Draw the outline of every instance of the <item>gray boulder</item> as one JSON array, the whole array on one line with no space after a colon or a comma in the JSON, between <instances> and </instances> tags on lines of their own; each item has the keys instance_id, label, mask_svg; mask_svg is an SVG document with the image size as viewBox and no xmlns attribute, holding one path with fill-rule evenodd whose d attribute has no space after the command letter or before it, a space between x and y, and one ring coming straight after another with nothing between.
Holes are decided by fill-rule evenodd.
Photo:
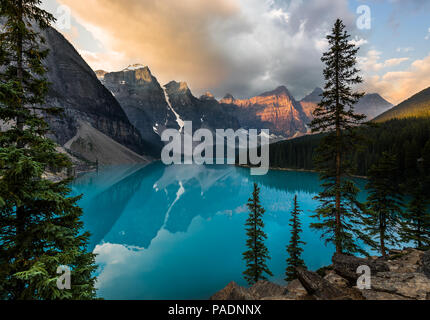
<instances>
[{"instance_id":1,"label":"gray boulder","mask_svg":"<svg viewBox=\"0 0 430 320\"><path fill-rule=\"evenodd\" d=\"M225 288L218 292L210 298L210 300L219 301L226 301L233 300L231 301L250 300L256 300L256 297L251 294L248 289L245 288L240 286L235 282L231 282Z\"/></svg>"},{"instance_id":2,"label":"gray boulder","mask_svg":"<svg viewBox=\"0 0 430 320\"><path fill-rule=\"evenodd\" d=\"M333 257L333 267L336 273L349 281L354 284L361 275L357 273L357 269L361 266L368 266L373 274L380 272L386 272L390 271L388 264L384 261L380 259L375 260L371 259L367 259L359 258L352 256L340 254L335 254Z\"/></svg>"},{"instance_id":3,"label":"gray boulder","mask_svg":"<svg viewBox=\"0 0 430 320\"><path fill-rule=\"evenodd\" d=\"M372 276L371 286L373 291L387 293L403 297L404 299L425 300L430 299L430 280L423 273L408 273L386 272L382 272L373 277Z\"/></svg>"},{"instance_id":4,"label":"gray boulder","mask_svg":"<svg viewBox=\"0 0 430 320\"><path fill-rule=\"evenodd\" d=\"M308 293L299 280L298 281L297 279L292 281L288 284L286 289L285 296L292 300L305 300L309 298L310 297Z\"/></svg>"},{"instance_id":5,"label":"gray boulder","mask_svg":"<svg viewBox=\"0 0 430 320\"><path fill-rule=\"evenodd\" d=\"M256 297L259 298L269 297L280 296L284 295L286 288L268 281L259 281L250 288L249 291L251 295Z\"/></svg>"},{"instance_id":6,"label":"gray boulder","mask_svg":"<svg viewBox=\"0 0 430 320\"><path fill-rule=\"evenodd\" d=\"M430 251L426 251L422 256L421 261L421 266L420 271L424 273L429 279L430 277Z\"/></svg>"},{"instance_id":7,"label":"gray boulder","mask_svg":"<svg viewBox=\"0 0 430 320\"><path fill-rule=\"evenodd\" d=\"M335 285L324 279L316 273L307 270L302 267L297 268L298 277L301 283L308 293L308 294L313 296L319 300L350 300L355 299L349 293L343 290L339 286Z\"/></svg>"},{"instance_id":8,"label":"gray boulder","mask_svg":"<svg viewBox=\"0 0 430 320\"><path fill-rule=\"evenodd\" d=\"M337 286L341 288L347 288L348 286L348 280L345 279L333 272L330 272L323 278L332 284Z\"/></svg>"}]
</instances>

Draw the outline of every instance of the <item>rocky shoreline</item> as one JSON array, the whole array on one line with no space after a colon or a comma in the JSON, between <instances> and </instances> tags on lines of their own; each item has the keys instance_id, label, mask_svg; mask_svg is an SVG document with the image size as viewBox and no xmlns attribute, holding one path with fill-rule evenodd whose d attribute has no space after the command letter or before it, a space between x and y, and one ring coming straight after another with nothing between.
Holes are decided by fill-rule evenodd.
<instances>
[{"instance_id":1,"label":"rocky shoreline","mask_svg":"<svg viewBox=\"0 0 430 320\"><path fill-rule=\"evenodd\" d=\"M210 300L226 301L231 300L430 300L430 251L425 252L410 248L402 250L393 250L387 259L376 257L370 257L365 259L344 255L335 255L331 265L314 272L309 271L303 268L298 268L298 279L290 282L286 287L266 281L260 281L250 288L242 287L233 282L210 298ZM357 268L361 266L368 266L371 271L370 283L372 288L360 290L357 286L357 280L361 275L357 273Z\"/></svg>"}]
</instances>

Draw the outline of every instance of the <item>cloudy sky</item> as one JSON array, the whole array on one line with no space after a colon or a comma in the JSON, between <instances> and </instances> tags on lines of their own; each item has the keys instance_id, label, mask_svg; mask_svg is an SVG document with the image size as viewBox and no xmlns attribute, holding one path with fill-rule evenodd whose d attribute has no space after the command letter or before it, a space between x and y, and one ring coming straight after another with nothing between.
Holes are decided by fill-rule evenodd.
<instances>
[{"instance_id":1,"label":"cloudy sky","mask_svg":"<svg viewBox=\"0 0 430 320\"><path fill-rule=\"evenodd\" d=\"M325 36L338 16L343 19L355 41L361 47L359 61L365 81L363 87L368 93L377 92L394 104L400 102L419 91L430 86L430 1L424 0L190 0L44 0L43 5L58 18L57 27L72 43L94 70L118 71L134 63L141 63L148 66L163 85L171 80L187 81L195 96L211 90L218 98L229 92L238 98L249 97L285 84L298 99L323 84L321 54L326 48ZM370 9L370 22L366 26L365 11L359 10L364 5ZM67 23L67 11L71 13L71 25Z\"/></svg>"}]
</instances>

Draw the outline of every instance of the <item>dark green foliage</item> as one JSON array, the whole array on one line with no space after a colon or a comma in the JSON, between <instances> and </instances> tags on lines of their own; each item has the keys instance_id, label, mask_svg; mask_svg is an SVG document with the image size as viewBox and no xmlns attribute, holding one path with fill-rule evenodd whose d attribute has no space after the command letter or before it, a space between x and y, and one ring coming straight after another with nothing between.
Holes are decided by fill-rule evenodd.
<instances>
[{"instance_id":1,"label":"dark green foliage","mask_svg":"<svg viewBox=\"0 0 430 320\"><path fill-rule=\"evenodd\" d=\"M397 162L395 157L387 153L383 153L381 157L375 165L369 170L368 183L366 187L369 193L367 206L368 215L366 219L366 230L374 240L375 237L379 239L379 243L375 242L372 245L379 250L384 258L386 255L386 244L394 246L399 243L398 234L400 223L400 219L402 212L402 199L403 199L397 179Z\"/></svg>"},{"instance_id":2,"label":"dark green foliage","mask_svg":"<svg viewBox=\"0 0 430 320\"><path fill-rule=\"evenodd\" d=\"M315 216L319 221L310 225L313 229L321 231L324 238L335 245L337 253L364 253L356 243L361 233L357 227L362 215L362 206L357 200L358 189L351 178L353 171L353 166L350 160L350 156L358 147L362 139L358 134L357 126L361 124L367 116L354 113L354 106L364 94L352 91L352 86L361 83L362 79L358 75L359 71L356 67L356 57L358 50L350 41L350 36L345 30L344 24L338 18L331 33L327 38L330 48L323 56L321 60L325 63L324 76L326 81L321 102L314 111L314 119L311 124L313 133L326 133L322 138L315 157L315 167L321 176L323 191L315 198L321 202Z\"/></svg>"},{"instance_id":3,"label":"dark green foliage","mask_svg":"<svg viewBox=\"0 0 430 320\"><path fill-rule=\"evenodd\" d=\"M302 231L301 224L299 216L302 212L299 208L297 197L297 194L294 199L294 207L291 220L290 219L292 230L291 239L287 250L289 257L287 260L286 276L285 281L289 282L293 280L297 279L296 267L305 267L305 264L301 256L304 250L300 247L306 243L300 240L300 234Z\"/></svg>"},{"instance_id":4,"label":"dark green foliage","mask_svg":"<svg viewBox=\"0 0 430 320\"><path fill-rule=\"evenodd\" d=\"M4 24L0 34L0 121L8 124L0 129L0 299L25 300L78 299L91 299L95 297L94 278L92 274L96 268L94 254L85 252L89 235L79 233L83 225L80 219L82 211L76 204L78 197L69 197L70 190L68 186L69 180L54 183L43 178L46 171L64 172L71 166L70 161L63 155L56 151L56 145L46 137L49 128L41 115L55 113L58 109L44 109L43 104L48 88L48 83L44 77L45 69L42 63L48 52L40 49L39 44L44 41L34 28L46 29L53 20L52 16L39 8L40 0L0 0L0 15ZM58 278L57 268L64 265L71 268L71 290L59 290L56 283Z\"/></svg>"},{"instance_id":5,"label":"dark green foliage","mask_svg":"<svg viewBox=\"0 0 430 320\"><path fill-rule=\"evenodd\" d=\"M311 170L315 170L314 161L316 151L321 141L323 135L319 134L320 135L311 135L284 141L270 145L269 153L270 159L270 168L276 168L303 169Z\"/></svg>"},{"instance_id":6,"label":"dark green foliage","mask_svg":"<svg viewBox=\"0 0 430 320\"><path fill-rule=\"evenodd\" d=\"M252 197L248 201L247 206L250 212L249 218L248 218L246 223L247 239L246 245L249 250L242 254L247 265L247 270L243 273L248 284L252 285L261 280L267 280L266 275L273 276L266 263L266 261L270 258L268 250L264 243L268 236L263 232L264 227L264 223L262 219L265 212L265 210L260 204L260 198L259 200L260 190L257 184L254 184L254 189Z\"/></svg>"},{"instance_id":7,"label":"dark green foliage","mask_svg":"<svg viewBox=\"0 0 430 320\"><path fill-rule=\"evenodd\" d=\"M361 135L365 136L367 140L366 146L360 150L355 150L350 158L354 166L353 174L360 176L367 176L370 168L374 165L384 152L388 152L396 157L398 172L398 177L401 182L408 178L407 173L406 159L410 158L404 148L405 144L415 141L414 145L418 152L413 152L419 157L425 157L425 149L430 154L430 118L415 119L393 120L379 124L376 126L367 126L359 129ZM314 170L316 169L313 159L316 155L316 149L321 140L324 135L312 135L278 143L270 146L271 163L271 167ZM286 156L277 161L282 148ZM414 172L418 172L417 162L413 160L413 166L415 166ZM424 149L427 143L429 145Z\"/></svg>"}]
</instances>

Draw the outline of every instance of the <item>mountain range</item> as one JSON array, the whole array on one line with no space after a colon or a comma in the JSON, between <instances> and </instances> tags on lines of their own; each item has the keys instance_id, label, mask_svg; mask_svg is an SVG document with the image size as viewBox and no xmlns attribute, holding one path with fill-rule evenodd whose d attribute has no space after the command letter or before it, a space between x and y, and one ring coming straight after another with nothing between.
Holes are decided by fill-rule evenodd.
<instances>
[{"instance_id":1,"label":"mountain range","mask_svg":"<svg viewBox=\"0 0 430 320\"><path fill-rule=\"evenodd\" d=\"M379 94L374 93L372 94L367 94L362 97L354 107L355 112L357 113L366 115L369 121L373 119L382 113L387 111L394 106L379 95ZM315 90L300 101L303 109L309 119L313 119L312 113L320 102L321 102L323 91L321 88L316 88Z\"/></svg>"},{"instance_id":2,"label":"mountain range","mask_svg":"<svg viewBox=\"0 0 430 320\"><path fill-rule=\"evenodd\" d=\"M240 126L238 120L233 114L233 108L218 103L209 93L199 99L194 96L186 83L172 81L162 87L158 81L151 73L149 67L141 65L132 65L122 71L107 73L100 79L120 103L131 122L139 131L144 140L156 146L161 150L162 144L160 138L161 133L168 128L181 130L185 121L192 121L194 130L205 128L214 131L219 128L231 128L237 130Z\"/></svg>"},{"instance_id":3,"label":"mountain range","mask_svg":"<svg viewBox=\"0 0 430 320\"><path fill-rule=\"evenodd\" d=\"M227 94L220 102L222 104L237 106L235 114L243 127L247 127L259 129L269 129L273 134L287 138L295 136L299 134L304 134L308 132L308 128L309 118L305 113L300 103L296 101L285 86L281 86L274 90L263 93L249 99L235 99L231 94Z\"/></svg>"},{"instance_id":4,"label":"mountain range","mask_svg":"<svg viewBox=\"0 0 430 320\"><path fill-rule=\"evenodd\" d=\"M159 135L167 128L181 129L186 121L192 121L194 130L205 128L214 131L218 129L270 129L272 140L289 139L308 134L313 111L321 99L322 89L318 88L298 102L284 85L247 99L237 99L229 94L219 101L209 92L199 97L194 95L186 82L172 81L162 86L148 67L140 64L132 65L118 72L93 71L69 42L59 33L52 28L42 32L50 53L45 62L48 71L47 78L52 83L47 100L47 106L64 108L63 116L46 118L52 129L52 138L68 153L81 160L106 164L144 162L151 158L158 158L163 144ZM370 120L389 109L393 106L377 94L370 94L363 97L356 106L356 111L366 114ZM429 92L422 92L422 107ZM401 105L398 109L409 109L408 105Z\"/></svg>"}]
</instances>

